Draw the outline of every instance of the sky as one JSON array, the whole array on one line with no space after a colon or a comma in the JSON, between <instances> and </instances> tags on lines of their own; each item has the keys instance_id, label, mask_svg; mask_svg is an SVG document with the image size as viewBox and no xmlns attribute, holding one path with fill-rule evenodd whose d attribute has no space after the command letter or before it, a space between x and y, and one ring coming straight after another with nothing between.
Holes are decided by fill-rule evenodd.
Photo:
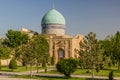
<instances>
[{"instance_id":1,"label":"sky","mask_svg":"<svg viewBox=\"0 0 120 80\"><path fill-rule=\"evenodd\" d=\"M66 22L66 34L69 35L74 36L77 34L81 34L85 36L90 32L94 32L97 36L98 39L105 39L105 37L109 35L113 35L118 31L120 31L120 0L0 0L0 35L1 37L5 37L5 35L9 29L18 30L20 30L22 27L36 31L39 33L41 33L41 20L45 13L51 9L53 4L54 4L56 10L60 12L65 18Z\"/></svg>"}]
</instances>

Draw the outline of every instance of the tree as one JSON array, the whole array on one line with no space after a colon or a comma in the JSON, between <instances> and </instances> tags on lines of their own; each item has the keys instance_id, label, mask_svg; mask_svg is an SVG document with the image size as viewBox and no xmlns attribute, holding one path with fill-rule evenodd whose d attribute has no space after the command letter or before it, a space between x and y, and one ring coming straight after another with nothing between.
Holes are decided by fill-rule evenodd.
<instances>
[{"instance_id":1,"label":"tree","mask_svg":"<svg viewBox=\"0 0 120 80\"><path fill-rule=\"evenodd\" d=\"M19 50L19 46L28 42L29 36L26 34L19 31L11 30L12 29L8 30L7 34L6 32L6 37L8 37L4 40L3 44L10 48L11 48L12 53L13 57L15 57L17 59L19 55L20 54L16 54L20 52L18 52Z\"/></svg>"},{"instance_id":2,"label":"tree","mask_svg":"<svg viewBox=\"0 0 120 80\"><path fill-rule=\"evenodd\" d=\"M8 48L2 45L2 40L0 40L0 70L1 68L1 60L4 59L8 59L10 56L10 52Z\"/></svg>"},{"instance_id":3,"label":"tree","mask_svg":"<svg viewBox=\"0 0 120 80\"><path fill-rule=\"evenodd\" d=\"M29 63L30 67L30 75L32 78L32 67L35 63L36 61L34 51L34 46L32 42L32 40L29 40L27 44L26 42L26 44L22 46L22 53L20 55L23 62L24 60L24 62L27 66Z\"/></svg>"},{"instance_id":4,"label":"tree","mask_svg":"<svg viewBox=\"0 0 120 80\"><path fill-rule=\"evenodd\" d=\"M114 36L110 36L108 37L104 40L102 45L103 45L104 50L104 54L108 56L109 58L110 56L110 60L111 60L113 64L118 63L118 70L120 70L120 33L118 30L117 32Z\"/></svg>"},{"instance_id":5,"label":"tree","mask_svg":"<svg viewBox=\"0 0 120 80\"><path fill-rule=\"evenodd\" d=\"M35 46L34 49L35 56L36 60L37 70L38 73L38 67L41 62L43 66L44 63L45 71L46 73L47 69L47 65L46 65L49 61L49 53L48 55L49 48L49 44L48 43L45 35L37 35L39 34L33 36L33 45Z\"/></svg>"},{"instance_id":6,"label":"tree","mask_svg":"<svg viewBox=\"0 0 120 80\"><path fill-rule=\"evenodd\" d=\"M111 65L116 63L116 62L113 56L113 44L112 39L113 41L113 36L108 36L104 39L106 40L101 40L100 42L102 46L103 52L103 57L105 64L108 64L106 65L110 67Z\"/></svg>"},{"instance_id":7,"label":"tree","mask_svg":"<svg viewBox=\"0 0 120 80\"><path fill-rule=\"evenodd\" d=\"M30 39L29 40L26 44L22 45L21 51L19 52L21 52L20 55L21 59L24 63L24 64L28 65L29 63L30 67L30 74L32 77L32 66L36 64L37 66L37 68L39 64L42 63L43 60L47 60L46 61L45 65L46 64L48 60L45 59L47 59L48 55L47 57L48 52L47 54L49 47L48 43L46 39L43 35L35 35ZM37 70L38 72L38 67Z\"/></svg>"},{"instance_id":8,"label":"tree","mask_svg":"<svg viewBox=\"0 0 120 80\"><path fill-rule=\"evenodd\" d=\"M8 45L10 47L15 48L22 44L26 43L27 42L29 38L28 35L19 31L15 31L10 29L11 30L8 30L7 34L6 32L6 37L7 37L4 43L6 43L6 45Z\"/></svg>"},{"instance_id":9,"label":"tree","mask_svg":"<svg viewBox=\"0 0 120 80\"><path fill-rule=\"evenodd\" d=\"M112 42L113 42L113 55L117 61L118 63L118 70L120 70L120 32L118 31L115 35Z\"/></svg>"},{"instance_id":10,"label":"tree","mask_svg":"<svg viewBox=\"0 0 120 80\"><path fill-rule=\"evenodd\" d=\"M79 57L80 55L79 61L80 63L78 64L84 65L81 67L88 68L92 69L92 79L94 80L94 71L96 67L97 69L100 65L102 61L102 51L101 46L99 42L96 38L96 34L92 32L91 32L86 36L85 37L83 40L83 41L80 42Z\"/></svg>"},{"instance_id":11,"label":"tree","mask_svg":"<svg viewBox=\"0 0 120 80\"><path fill-rule=\"evenodd\" d=\"M17 69L17 63L15 59L13 58L12 58L9 64L9 69L12 69L12 71L15 69Z\"/></svg>"},{"instance_id":12,"label":"tree","mask_svg":"<svg viewBox=\"0 0 120 80\"><path fill-rule=\"evenodd\" d=\"M78 65L78 61L76 59L70 58L68 59L63 59L59 61L58 62L56 65L57 70L61 73L63 73L66 77L70 77L71 73L72 73L76 70Z\"/></svg>"}]
</instances>

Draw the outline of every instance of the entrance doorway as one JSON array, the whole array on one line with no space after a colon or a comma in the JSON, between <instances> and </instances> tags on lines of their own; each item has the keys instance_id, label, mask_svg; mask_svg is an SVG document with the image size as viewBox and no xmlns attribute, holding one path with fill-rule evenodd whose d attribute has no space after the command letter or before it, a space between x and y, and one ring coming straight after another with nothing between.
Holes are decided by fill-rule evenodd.
<instances>
[{"instance_id":1,"label":"entrance doorway","mask_svg":"<svg viewBox=\"0 0 120 80\"><path fill-rule=\"evenodd\" d=\"M58 52L58 57L59 61L60 59L64 59L64 50L63 49L59 49Z\"/></svg>"}]
</instances>

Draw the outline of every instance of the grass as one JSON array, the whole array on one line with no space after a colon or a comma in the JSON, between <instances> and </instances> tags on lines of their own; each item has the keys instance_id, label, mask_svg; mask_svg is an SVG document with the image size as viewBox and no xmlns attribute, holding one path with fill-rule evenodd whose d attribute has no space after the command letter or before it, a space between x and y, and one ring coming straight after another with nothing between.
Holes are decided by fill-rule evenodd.
<instances>
[{"instance_id":1,"label":"grass","mask_svg":"<svg viewBox=\"0 0 120 80\"><path fill-rule=\"evenodd\" d=\"M13 71L11 69L10 70L8 66L2 66L1 70L0 71L11 72L16 72L29 71L30 69L30 68L29 66L26 70L26 67L19 66L18 68ZM36 67L31 68L34 70L36 70Z\"/></svg>"},{"instance_id":2,"label":"grass","mask_svg":"<svg viewBox=\"0 0 120 80\"><path fill-rule=\"evenodd\" d=\"M18 75L13 77L18 78L22 78L31 79L44 80L92 80L92 79L82 78L71 78L59 77L55 78L57 77L45 77L33 76L32 77L24 75L20 75L18 76ZM106 80L104 79L94 79L95 80Z\"/></svg>"},{"instance_id":3,"label":"grass","mask_svg":"<svg viewBox=\"0 0 120 80\"><path fill-rule=\"evenodd\" d=\"M120 71L116 69L118 68L117 67L105 67L104 69L99 71L98 74L95 70L95 76L108 76L110 71L113 71L114 73L115 78L116 77L120 77ZM89 71L89 73L86 73L86 72L88 69L78 69L73 73L71 74L76 75L87 75L91 76L93 74L91 74L91 70L89 68L90 73ZM60 74L58 71L54 70L50 71L48 71L47 74ZM44 73L44 72L40 72L43 73ZM46 74L47 73L45 73L45 74Z\"/></svg>"},{"instance_id":4,"label":"grass","mask_svg":"<svg viewBox=\"0 0 120 80\"><path fill-rule=\"evenodd\" d=\"M15 76L13 77L20 78L28 78L32 79L30 78L41 80L89 80L91 79L79 78L71 78L67 79L65 78L61 78L47 77L33 76L33 77L22 75L20 76ZM99 72L98 74L95 70L95 76L108 76L110 71L113 71L114 72L114 76L117 77L115 76L120 77L120 71L117 70L117 67L105 67L104 69L99 71ZM89 73L86 73L87 69L78 69L73 73L71 74L74 75L87 75L91 76L91 69ZM30 68L29 66L27 70L26 71L26 67L17 67L19 68L13 71L15 72L28 71L30 70ZM8 67L7 67L2 67L2 69L0 71L12 72L11 71ZM47 74L61 74L57 71L53 70L52 71L48 71ZM33 67L34 71L36 68L37 67ZM97 80L101 80L99 79L94 79ZM40 72L43 73L44 75L44 72Z\"/></svg>"}]
</instances>

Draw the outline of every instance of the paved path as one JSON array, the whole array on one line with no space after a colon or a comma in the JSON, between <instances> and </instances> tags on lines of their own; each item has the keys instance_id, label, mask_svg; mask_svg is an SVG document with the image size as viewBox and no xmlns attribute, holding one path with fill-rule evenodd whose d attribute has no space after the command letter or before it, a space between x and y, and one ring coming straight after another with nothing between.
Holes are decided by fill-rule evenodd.
<instances>
[{"instance_id":1,"label":"paved path","mask_svg":"<svg viewBox=\"0 0 120 80\"><path fill-rule=\"evenodd\" d=\"M0 76L0 80L38 80L36 79L30 79L18 78L11 78L11 76L1 75Z\"/></svg>"},{"instance_id":2,"label":"paved path","mask_svg":"<svg viewBox=\"0 0 120 80\"><path fill-rule=\"evenodd\" d=\"M20 78L8 78L8 76L14 76L14 75L29 75L30 74L30 71L26 71L26 72L0 72L0 74L3 74L0 76L0 78L2 78L2 80L35 80L35 79L20 79ZM37 76L47 76L47 77L64 77L64 75L63 74L46 74L44 73L44 74L40 73L38 74L38 73L36 73L36 70L31 73L33 73L33 75L37 75ZM91 78L91 76L85 76L85 75L71 75L71 77L74 77L74 78ZM94 76L94 78L99 78L99 79L108 79L108 77L104 77L104 76ZM114 77L115 80L120 80L120 77ZM39 72L43 72L44 70L39 70ZM55 69L49 69L49 70L55 70ZM0 80L1 80L1 79Z\"/></svg>"}]
</instances>

